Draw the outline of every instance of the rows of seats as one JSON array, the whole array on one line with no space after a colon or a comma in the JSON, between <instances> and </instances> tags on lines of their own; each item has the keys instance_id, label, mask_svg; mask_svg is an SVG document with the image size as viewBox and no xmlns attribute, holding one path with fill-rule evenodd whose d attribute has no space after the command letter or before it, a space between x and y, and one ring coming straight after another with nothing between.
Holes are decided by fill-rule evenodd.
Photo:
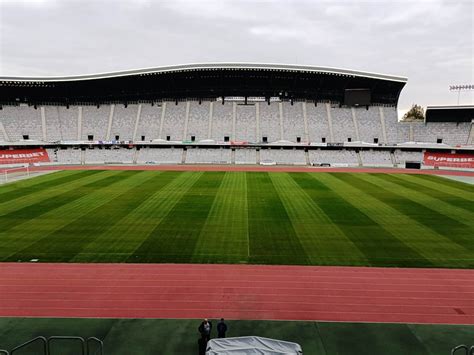
<instances>
[{"instance_id":1,"label":"rows of seats","mask_svg":"<svg viewBox=\"0 0 474 355\"><path fill-rule=\"evenodd\" d=\"M84 160L86 164L89 163L128 163L128 164L132 163L134 159L135 149L119 148L115 147L111 149L105 149L105 147L101 149L96 147L97 148L87 149L85 151Z\"/></svg>"},{"instance_id":2,"label":"rows of seats","mask_svg":"<svg viewBox=\"0 0 474 355\"><path fill-rule=\"evenodd\" d=\"M242 148L240 149L236 149L235 152L235 164L256 164L257 160L256 151L256 149L246 148Z\"/></svg>"},{"instance_id":3,"label":"rows of seats","mask_svg":"<svg viewBox=\"0 0 474 355\"><path fill-rule=\"evenodd\" d=\"M219 148L205 149L207 148L198 148L194 149L187 149L186 156L186 163L195 164L204 164L202 163L211 164L227 164L231 163L231 149Z\"/></svg>"},{"instance_id":4,"label":"rows of seats","mask_svg":"<svg viewBox=\"0 0 474 355\"><path fill-rule=\"evenodd\" d=\"M165 104L141 104L141 110L135 138L136 141L151 141L159 138L159 130L161 122L162 111Z\"/></svg>"},{"instance_id":5,"label":"rows of seats","mask_svg":"<svg viewBox=\"0 0 474 355\"><path fill-rule=\"evenodd\" d=\"M423 153L420 151L409 151L396 149L394 153L395 159L395 163L398 165L404 165L406 161L413 162L421 162L423 159Z\"/></svg>"},{"instance_id":6,"label":"rows of seats","mask_svg":"<svg viewBox=\"0 0 474 355\"><path fill-rule=\"evenodd\" d=\"M48 106L35 108L31 106L4 106L0 111L0 121L3 127L0 138L10 141L20 141L24 139L43 140L53 142L61 140L117 140L151 141L157 139L175 141L190 140L199 141L211 139L217 142L230 141L243 141L255 143L266 142L270 143L284 140L292 142L337 143L361 141L371 143L402 143L411 141L455 145L467 145L471 123L399 123L395 107L367 107L348 108L329 103L283 102L265 102L221 101L187 101L156 103L130 104L126 106L122 104L93 106Z\"/></svg>"},{"instance_id":7,"label":"rows of seats","mask_svg":"<svg viewBox=\"0 0 474 355\"><path fill-rule=\"evenodd\" d=\"M379 108L371 106L368 110L364 107L355 109L359 131L360 140L364 142L372 143L383 142L383 134L381 121L380 116Z\"/></svg>"},{"instance_id":8,"label":"rows of seats","mask_svg":"<svg viewBox=\"0 0 474 355\"><path fill-rule=\"evenodd\" d=\"M346 142L350 140L355 141L357 140L356 136L356 132L352 115L352 110L349 108L336 108L332 107L331 110L332 123L334 140L336 142Z\"/></svg>"},{"instance_id":9,"label":"rows of seats","mask_svg":"<svg viewBox=\"0 0 474 355\"><path fill-rule=\"evenodd\" d=\"M48 155L51 162L59 163L64 164L81 164L81 149L76 149L71 148L65 149L59 149L47 149Z\"/></svg>"},{"instance_id":10,"label":"rows of seats","mask_svg":"<svg viewBox=\"0 0 474 355\"><path fill-rule=\"evenodd\" d=\"M143 148L138 151L137 162L139 164L151 163L166 164L177 164L182 162L183 149L177 148Z\"/></svg>"},{"instance_id":11,"label":"rows of seats","mask_svg":"<svg viewBox=\"0 0 474 355\"><path fill-rule=\"evenodd\" d=\"M286 165L306 165L306 160L305 155L303 150L299 149L300 150L292 149L260 149L260 162L273 162L277 164Z\"/></svg>"},{"instance_id":12,"label":"rows of seats","mask_svg":"<svg viewBox=\"0 0 474 355\"><path fill-rule=\"evenodd\" d=\"M432 122L424 124L419 124L414 127L414 140L420 142L438 143L437 142L455 146L467 144L471 123L466 122L457 124L453 123L437 122Z\"/></svg>"},{"instance_id":13,"label":"rows of seats","mask_svg":"<svg viewBox=\"0 0 474 355\"><path fill-rule=\"evenodd\" d=\"M259 103L259 111L260 135L263 139L259 139L260 141L264 140L263 137L266 137L267 142L275 142L283 139L282 134L280 118L279 103L272 103L269 105L266 103Z\"/></svg>"},{"instance_id":14,"label":"rows of seats","mask_svg":"<svg viewBox=\"0 0 474 355\"><path fill-rule=\"evenodd\" d=\"M301 142L306 141L305 136L304 116L303 107L303 102L295 102L293 105L289 102L282 102L282 111L283 133L283 139L293 142L298 142L298 136Z\"/></svg>"},{"instance_id":15,"label":"rows of seats","mask_svg":"<svg viewBox=\"0 0 474 355\"><path fill-rule=\"evenodd\" d=\"M208 138L209 126L210 102L206 102L200 103L196 101L191 101L189 108L189 114L187 131L186 140L191 140L193 136L196 141L200 141Z\"/></svg>"},{"instance_id":16,"label":"rows of seats","mask_svg":"<svg viewBox=\"0 0 474 355\"><path fill-rule=\"evenodd\" d=\"M133 140L133 136L138 109L138 105L129 105L126 107L123 105L115 105L110 134L109 140L118 140L125 141Z\"/></svg>"},{"instance_id":17,"label":"rows of seats","mask_svg":"<svg viewBox=\"0 0 474 355\"><path fill-rule=\"evenodd\" d=\"M242 103L238 103L236 106L236 125L235 140L240 142L245 141L254 143L260 141L260 138L257 137L256 112L257 106L255 103L246 105Z\"/></svg>"},{"instance_id":18,"label":"rows of seats","mask_svg":"<svg viewBox=\"0 0 474 355\"><path fill-rule=\"evenodd\" d=\"M390 151L380 150L374 150L361 150L360 155L363 166L393 166L393 163L391 157Z\"/></svg>"},{"instance_id":19,"label":"rows of seats","mask_svg":"<svg viewBox=\"0 0 474 355\"><path fill-rule=\"evenodd\" d=\"M318 142L318 143L331 141L330 136L329 123L327 114L326 109L326 104L321 103L316 106L312 104L306 104L309 139L310 142Z\"/></svg>"},{"instance_id":20,"label":"rows of seats","mask_svg":"<svg viewBox=\"0 0 474 355\"><path fill-rule=\"evenodd\" d=\"M109 105L98 106L100 107L92 106L84 106L82 109L82 131L81 140L88 140L91 138L90 140L107 140L107 132L111 108Z\"/></svg>"},{"instance_id":21,"label":"rows of seats","mask_svg":"<svg viewBox=\"0 0 474 355\"><path fill-rule=\"evenodd\" d=\"M19 141L23 139L42 140L43 138L41 112L39 108L36 109L31 106L19 105L21 106L4 106L0 112L0 118L8 138L11 141Z\"/></svg>"},{"instance_id":22,"label":"rows of seats","mask_svg":"<svg viewBox=\"0 0 474 355\"><path fill-rule=\"evenodd\" d=\"M359 165L359 163L356 152L352 150L320 150L309 150L309 157L311 165L318 164L329 164L333 165L336 164L355 166Z\"/></svg>"}]
</instances>

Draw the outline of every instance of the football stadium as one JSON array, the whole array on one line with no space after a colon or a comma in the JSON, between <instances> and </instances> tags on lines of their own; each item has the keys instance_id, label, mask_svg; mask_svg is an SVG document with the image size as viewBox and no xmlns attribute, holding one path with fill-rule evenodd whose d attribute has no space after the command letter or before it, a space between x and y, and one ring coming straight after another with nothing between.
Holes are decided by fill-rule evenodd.
<instances>
[{"instance_id":1,"label":"football stadium","mask_svg":"<svg viewBox=\"0 0 474 355\"><path fill-rule=\"evenodd\" d=\"M423 122L398 122L397 105L407 77L316 66L250 63L201 63L78 76L48 77L0 77L0 348L11 354L195 354L199 335L196 329L203 318L212 319L215 328L222 317L228 326L228 343L211 340L205 354L449 354L456 346L461 354L474 344L474 106L429 106Z\"/></svg>"}]
</instances>

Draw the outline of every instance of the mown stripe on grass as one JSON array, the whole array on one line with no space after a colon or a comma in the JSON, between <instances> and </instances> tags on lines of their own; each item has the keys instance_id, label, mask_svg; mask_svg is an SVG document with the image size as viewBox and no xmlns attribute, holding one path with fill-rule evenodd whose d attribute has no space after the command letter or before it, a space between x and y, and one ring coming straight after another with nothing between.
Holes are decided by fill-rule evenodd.
<instances>
[{"instance_id":1,"label":"mown stripe on grass","mask_svg":"<svg viewBox=\"0 0 474 355\"><path fill-rule=\"evenodd\" d=\"M6 186L10 187L14 184L14 189L7 191L0 186L0 200L2 204L6 203L24 196L28 196L34 198L35 193L42 193L43 195L46 189L53 190L62 185L69 184L76 180L99 173L101 171L86 170L88 171L70 171L43 175L37 178L32 179L22 180L23 184L17 183ZM36 181L36 179L41 179L40 181Z\"/></svg>"},{"instance_id":2,"label":"mown stripe on grass","mask_svg":"<svg viewBox=\"0 0 474 355\"><path fill-rule=\"evenodd\" d=\"M343 186L334 187L333 178L328 174L323 175L328 179L318 179L319 174L291 174L292 178L303 188L313 201L328 217L363 254L368 261L369 266L395 266L399 265L410 266L431 266L431 263L418 252L401 241L394 235L385 229L369 214L365 213L359 207L357 201L347 201L343 196L350 192ZM351 263L351 255L341 255L349 259L347 263Z\"/></svg>"},{"instance_id":3,"label":"mown stripe on grass","mask_svg":"<svg viewBox=\"0 0 474 355\"><path fill-rule=\"evenodd\" d=\"M202 228L205 223L219 187L225 174L224 172L204 172L189 190L183 195L179 201L159 224L154 229L142 244L130 258L131 261L144 262L189 262L192 258L196 243Z\"/></svg>"},{"instance_id":4,"label":"mown stripe on grass","mask_svg":"<svg viewBox=\"0 0 474 355\"><path fill-rule=\"evenodd\" d=\"M28 258L37 258L43 261L49 261L51 260L63 262L68 261L81 251L88 243L92 241L105 231L111 228L113 224L128 214L130 208L133 208L143 202L143 194L145 194L158 182L160 173L140 172L136 172L128 176L117 175L116 185L112 189L108 189L108 193L104 195L84 214L51 233L40 238L34 243L11 257L14 260L19 257Z\"/></svg>"},{"instance_id":5,"label":"mown stripe on grass","mask_svg":"<svg viewBox=\"0 0 474 355\"><path fill-rule=\"evenodd\" d=\"M22 208L5 214L0 214L0 229L1 233L6 232L15 227L33 220L50 211L58 209L60 210L61 206L68 204L84 196L88 188L94 188L94 184L100 183L109 184L117 179L116 175L110 176L104 174L98 175L96 174L93 181L89 178L82 177L79 182L75 179L76 184L74 184L65 192L59 195L37 201Z\"/></svg>"},{"instance_id":6,"label":"mown stripe on grass","mask_svg":"<svg viewBox=\"0 0 474 355\"><path fill-rule=\"evenodd\" d=\"M467 189L462 193L451 189L449 186L445 186L442 184L437 185L430 181L421 180L412 175L394 175L390 175L390 181L425 194L456 207L474 213L474 194L471 194ZM438 180L442 180L442 178L437 178Z\"/></svg>"},{"instance_id":7,"label":"mown stripe on grass","mask_svg":"<svg viewBox=\"0 0 474 355\"><path fill-rule=\"evenodd\" d=\"M87 183L82 186L78 186L74 183L75 190L69 191L60 197L61 203L55 206L51 205L49 209L35 218L29 218L16 225L8 231L0 231L0 254L4 258L33 243L39 238L49 234L55 230L60 228L72 220L85 213L100 200L102 194L106 194L115 187L111 185L112 179L116 180L118 175L122 177L134 175L129 172L123 172L111 171L95 175L87 178ZM97 185L100 180L104 186L104 189L90 188L91 184Z\"/></svg>"},{"instance_id":8,"label":"mown stripe on grass","mask_svg":"<svg viewBox=\"0 0 474 355\"><path fill-rule=\"evenodd\" d=\"M453 195L460 198L465 199L469 201L474 201L474 185L452 180L438 176L432 175L413 175L412 182L424 187L429 187L435 191L439 191L444 193ZM403 177L406 175L400 175Z\"/></svg>"},{"instance_id":9,"label":"mown stripe on grass","mask_svg":"<svg viewBox=\"0 0 474 355\"><path fill-rule=\"evenodd\" d=\"M248 225L249 229L250 249L250 261L254 263L293 264L309 264L310 261L296 234L290 219L276 190L268 173L264 172L253 172L247 174Z\"/></svg>"},{"instance_id":10,"label":"mown stripe on grass","mask_svg":"<svg viewBox=\"0 0 474 355\"><path fill-rule=\"evenodd\" d=\"M381 202L389 205L396 210L430 229L434 232L432 236L440 235L469 250L473 250L474 245L472 236L474 232L469 226L449 217L448 215L438 212L434 209L414 201L413 196L418 196L417 192L413 190L409 192L407 197L400 193L401 187L394 186L383 187L382 184L374 182L375 177L367 175L355 175L346 176L337 176L342 180L361 190L375 198ZM412 198L409 198L410 194Z\"/></svg>"},{"instance_id":11,"label":"mown stripe on grass","mask_svg":"<svg viewBox=\"0 0 474 355\"><path fill-rule=\"evenodd\" d=\"M447 201L435 192L428 191L425 189L420 189L417 185L403 179L400 179L392 174L372 174L370 175L361 175L360 178L371 182L381 187L402 197L420 204L427 208L443 215L447 216L452 220L459 223L459 227L466 225L474 228L474 212L470 212L466 209L457 206L450 201ZM451 200L460 201L456 197Z\"/></svg>"},{"instance_id":12,"label":"mown stripe on grass","mask_svg":"<svg viewBox=\"0 0 474 355\"><path fill-rule=\"evenodd\" d=\"M111 175L111 173L107 171L94 171L94 174L84 174L80 173L77 175L68 176L66 179L70 178L70 182L66 182L56 187L52 187L44 189L40 189L34 193L24 195L9 201L0 200L0 216L16 211L44 200L49 199L75 189L76 187L81 186L87 183L94 181L96 177L102 178Z\"/></svg>"},{"instance_id":13,"label":"mown stripe on grass","mask_svg":"<svg viewBox=\"0 0 474 355\"><path fill-rule=\"evenodd\" d=\"M138 261L137 258L130 257L141 245L153 230L168 214L180 199L192 186L199 178L203 172L175 172L171 171L161 173L161 178L149 195L142 203L134 209L130 210L128 214L115 223L113 227L104 232L91 243L86 246L73 260L83 262L113 262Z\"/></svg>"},{"instance_id":14,"label":"mown stripe on grass","mask_svg":"<svg viewBox=\"0 0 474 355\"><path fill-rule=\"evenodd\" d=\"M419 266L425 265L427 260L431 263L441 266L447 266L451 267L462 266L473 262L471 252L436 233L432 230L405 215L386 203L382 202L360 189L343 180L341 177L353 175L351 174L335 173L326 175L314 175L315 178L321 181L331 188L341 197L370 217L383 228L388 231L408 247L420 254Z\"/></svg>"},{"instance_id":15,"label":"mown stripe on grass","mask_svg":"<svg viewBox=\"0 0 474 355\"><path fill-rule=\"evenodd\" d=\"M314 189L315 181L309 175L298 173L286 174L288 173L276 174L270 174L271 179L291 221L293 227L306 253L312 264L325 265L368 265L368 260L365 256L337 225L333 223L330 219L310 196L310 191L302 186L309 187L309 190Z\"/></svg>"},{"instance_id":16,"label":"mown stripe on grass","mask_svg":"<svg viewBox=\"0 0 474 355\"><path fill-rule=\"evenodd\" d=\"M248 262L249 254L248 216L246 172L227 172L224 176L206 220L202 228L193 253L192 262L196 262L205 263L210 262L229 263Z\"/></svg>"}]
</instances>

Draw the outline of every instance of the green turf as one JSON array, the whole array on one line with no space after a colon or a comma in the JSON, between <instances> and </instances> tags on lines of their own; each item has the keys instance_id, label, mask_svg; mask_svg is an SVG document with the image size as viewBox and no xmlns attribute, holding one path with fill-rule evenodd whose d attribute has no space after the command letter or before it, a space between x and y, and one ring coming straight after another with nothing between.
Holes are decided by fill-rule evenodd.
<instances>
[{"instance_id":1,"label":"green turf","mask_svg":"<svg viewBox=\"0 0 474 355\"><path fill-rule=\"evenodd\" d=\"M418 355L433 354L449 354L452 347L461 344L473 344L474 326L450 325L435 325L348 323L265 321L228 321L228 337L255 335L296 342L300 344L307 355L346 354L414 354ZM143 355L152 354L197 354L198 328L199 320L118 319L62 319L0 318L0 348L9 349L37 336L70 335L86 337L94 336L104 341L104 354L124 355L137 354ZM70 342L54 343L52 355L71 355L80 353L77 343ZM33 345L18 355L41 354L37 346Z\"/></svg>"},{"instance_id":2,"label":"green turf","mask_svg":"<svg viewBox=\"0 0 474 355\"><path fill-rule=\"evenodd\" d=\"M433 176L346 173L192 172L120 171L63 171L0 186L0 261L27 261L35 258L43 262L165 262L350 265L417 267L449 267L474 268L474 186Z\"/></svg>"}]
</instances>

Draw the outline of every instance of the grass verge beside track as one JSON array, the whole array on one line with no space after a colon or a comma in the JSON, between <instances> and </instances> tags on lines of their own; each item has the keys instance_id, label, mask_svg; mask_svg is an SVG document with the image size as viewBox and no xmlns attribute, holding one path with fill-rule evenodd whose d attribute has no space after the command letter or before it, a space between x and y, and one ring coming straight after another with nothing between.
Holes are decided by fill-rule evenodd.
<instances>
[{"instance_id":1,"label":"grass verge beside track","mask_svg":"<svg viewBox=\"0 0 474 355\"><path fill-rule=\"evenodd\" d=\"M472 344L472 337L474 326L450 325L383 324L365 323L290 322L276 321L228 321L228 336L256 335L296 342L302 346L304 353L321 355L330 354L415 354L419 355L436 354L449 354L452 347L461 344ZM36 336L73 335L85 337L95 336L103 340L105 353L117 355L126 354L197 354L197 345L199 320L121 319L57 319L23 318L0 318L0 347L9 349ZM62 342L52 344L55 354L70 355L79 353L78 343ZM21 354L38 354L38 349L33 346Z\"/></svg>"}]
</instances>

